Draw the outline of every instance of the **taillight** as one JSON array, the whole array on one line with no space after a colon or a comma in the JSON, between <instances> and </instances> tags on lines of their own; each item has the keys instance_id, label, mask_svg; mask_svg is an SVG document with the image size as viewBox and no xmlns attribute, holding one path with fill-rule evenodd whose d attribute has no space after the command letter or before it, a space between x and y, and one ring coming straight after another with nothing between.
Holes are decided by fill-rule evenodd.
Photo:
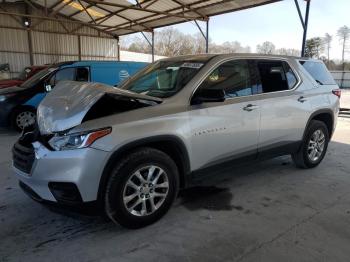
<instances>
[{"instance_id":1,"label":"taillight","mask_svg":"<svg viewBox=\"0 0 350 262\"><path fill-rule=\"evenodd\" d=\"M336 89L332 90L332 93L338 97L339 98L341 98L341 90L339 89Z\"/></svg>"}]
</instances>

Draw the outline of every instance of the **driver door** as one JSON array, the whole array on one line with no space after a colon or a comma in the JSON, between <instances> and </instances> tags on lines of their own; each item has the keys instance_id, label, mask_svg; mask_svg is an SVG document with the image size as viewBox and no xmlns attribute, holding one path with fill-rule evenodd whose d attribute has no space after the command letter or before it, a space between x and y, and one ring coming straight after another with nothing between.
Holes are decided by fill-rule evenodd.
<instances>
[{"instance_id":1,"label":"driver door","mask_svg":"<svg viewBox=\"0 0 350 262\"><path fill-rule=\"evenodd\" d=\"M246 60L231 60L220 65L209 74L196 91L192 99L198 101L203 100L198 104L192 105L190 113L191 136L192 158L192 170L197 170L246 156L256 157L258 141L260 116L259 100L253 95L257 93L257 87L256 78L251 72L251 63ZM221 102L210 101L210 99L201 98L197 99L201 93L211 93L201 91L206 89L222 89L225 93L225 101Z\"/></svg>"}]
</instances>

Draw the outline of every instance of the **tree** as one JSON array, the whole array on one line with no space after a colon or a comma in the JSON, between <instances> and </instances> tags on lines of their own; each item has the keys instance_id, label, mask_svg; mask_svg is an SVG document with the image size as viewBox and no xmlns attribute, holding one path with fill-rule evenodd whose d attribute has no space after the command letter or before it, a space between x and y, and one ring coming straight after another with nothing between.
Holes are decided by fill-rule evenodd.
<instances>
[{"instance_id":1,"label":"tree","mask_svg":"<svg viewBox=\"0 0 350 262\"><path fill-rule=\"evenodd\" d=\"M210 51L213 53L250 53L250 47L248 46L244 47L237 41L233 41L231 42L227 41L222 44L218 44L212 43L214 44L210 45Z\"/></svg>"},{"instance_id":2,"label":"tree","mask_svg":"<svg viewBox=\"0 0 350 262\"><path fill-rule=\"evenodd\" d=\"M276 49L275 53L279 55L294 56L300 56L301 51L296 49L288 48L290 49L284 48L279 48L281 49Z\"/></svg>"},{"instance_id":3,"label":"tree","mask_svg":"<svg viewBox=\"0 0 350 262\"><path fill-rule=\"evenodd\" d=\"M267 41L261 44L262 45L257 45L256 50L257 48L257 53L264 54L273 54L275 51L275 45L271 42Z\"/></svg>"},{"instance_id":4,"label":"tree","mask_svg":"<svg viewBox=\"0 0 350 262\"><path fill-rule=\"evenodd\" d=\"M315 58L313 57L320 58L321 53L324 51L324 42L322 38L318 37L313 37L315 38L308 39L306 42L305 55L308 57Z\"/></svg>"},{"instance_id":5,"label":"tree","mask_svg":"<svg viewBox=\"0 0 350 262\"><path fill-rule=\"evenodd\" d=\"M198 33L194 35L185 34L174 28L171 27L155 32L155 53L158 55L168 56L169 57L181 55L205 53L205 40L202 34ZM222 44L216 44L211 42L209 38L209 49L211 53L250 53L250 46L243 47L238 41L226 42ZM150 53L150 46L146 40L140 36L138 37L123 37L121 41L121 49L135 52Z\"/></svg>"},{"instance_id":6,"label":"tree","mask_svg":"<svg viewBox=\"0 0 350 262\"><path fill-rule=\"evenodd\" d=\"M347 50L347 43L350 37L350 28L344 25L344 26L338 29L337 34L338 37L342 45L342 58L343 70L345 70L345 53Z\"/></svg>"},{"instance_id":7,"label":"tree","mask_svg":"<svg viewBox=\"0 0 350 262\"><path fill-rule=\"evenodd\" d=\"M330 53L331 45L333 38L330 34L326 33L323 39L324 41L325 48L327 51L327 65L329 65L330 57Z\"/></svg>"},{"instance_id":8,"label":"tree","mask_svg":"<svg viewBox=\"0 0 350 262\"><path fill-rule=\"evenodd\" d=\"M170 28L166 28L162 30L156 34L155 43L155 49L159 54L170 57L173 56L185 54L189 51L183 50L188 48L190 40L188 38L187 41L185 36L184 38L184 34L177 30L171 27Z\"/></svg>"}]
</instances>

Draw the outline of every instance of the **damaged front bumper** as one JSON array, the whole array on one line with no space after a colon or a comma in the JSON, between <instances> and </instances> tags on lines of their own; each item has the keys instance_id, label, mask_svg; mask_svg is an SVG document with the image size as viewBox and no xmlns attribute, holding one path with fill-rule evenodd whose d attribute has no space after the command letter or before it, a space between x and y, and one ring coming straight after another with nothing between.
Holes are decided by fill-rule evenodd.
<instances>
[{"instance_id":1,"label":"damaged front bumper","mask_svg":"<svg viewBox=\"0 0 350 262\"><path fill-rule=\"evenodd\" d=\"M89 202L97 200L100 179L106 162L109 156L108 152L92 148L86 148L73 150L59 151L52 151L48 149L41 143L35 141L34 146L34 152L35 156L29 172L24 172L25 169L18 162L21 155L14 149L14 155L13 168L18 179L23 183L21 187L36 200L45 200L67 204L73 204L81 202Z\"/></svg>"}]
</instances>

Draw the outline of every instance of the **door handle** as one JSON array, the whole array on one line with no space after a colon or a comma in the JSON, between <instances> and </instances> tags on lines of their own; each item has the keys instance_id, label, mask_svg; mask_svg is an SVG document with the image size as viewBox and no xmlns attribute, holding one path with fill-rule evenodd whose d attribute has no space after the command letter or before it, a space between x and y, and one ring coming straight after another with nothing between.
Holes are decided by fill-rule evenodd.
<instances>
[{"instance_id":1,"label":"door handle","mask_svg":"<svg viewBox=\"0 0 350 262\"><path fill-rule=\"evenodd\" d=\"M303 96L301 96L298 98L298 102L303 103L308 100Z\"/></svg>"},{"instance_id":2,"label":"door handle","mask_svg":"<svg viewBox=\"0 0 350 262\"><path fill-rule=\"evenodd\" d=\"M259 108L257 105L249 104L242 109L249 112Z\"/></svg>"}]
</instances>

